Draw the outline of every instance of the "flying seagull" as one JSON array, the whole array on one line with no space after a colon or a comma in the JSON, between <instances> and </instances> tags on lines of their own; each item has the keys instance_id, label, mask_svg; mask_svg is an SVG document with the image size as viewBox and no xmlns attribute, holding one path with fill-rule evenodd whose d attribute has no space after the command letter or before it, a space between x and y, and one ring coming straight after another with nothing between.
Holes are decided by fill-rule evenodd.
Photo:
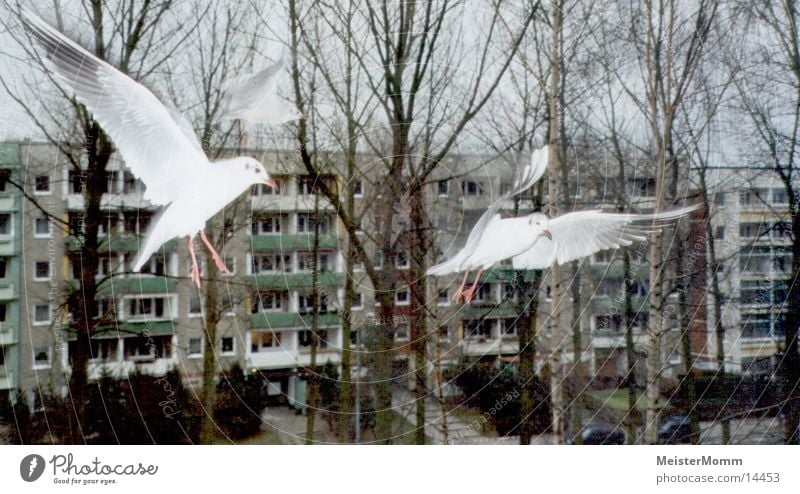
<instances>
[{"instance_id":1,"label":"flying seagull","mask_svg":"<svg viewBox=\"0 0 800 494\"><path fill-rule=\"evenodd\" d=\"M278 86L283 79L288 67L284 56L278 62L258 72L239 77L233 80L224 91L222 104L223 108L222 118L239 120L241 136L240 144L244 145L247 134L247 128L253 124L262 124L277 125L304 117L295 106L286 102L277 95Z\"/></svg>"},{"instance_id":2,"label":"flying seagull","mask_svg":"<svg viewBox=\"0 0 800 494\"><path fill-rule=\"evenodd\" d=\"M133 271L138 272L146 260L164 243L173 238L187 236L192 262L191 276L196 285L200 287L200 277L193 240L198 233L221 271L228 272L223 260L211 244L204 231L206 221L254 184L264 183L275 186L262 164L254 158L242 157L210 162L187 121L172 113L145 87L77 45L27 9L23 9L21 18L24 26L47 53L53 70L58 77L91 112L94 118L111 138L133 174L142 180L146 187L143 198L164 207L150 227L142 248L134 264Z\"/></svg>"},{"instance_id":3,"label":"flying seagull","mask_svg":"<svg viewBox=\"0 0 800 494\"><path fill-rule=\"evenodd\" d=\"M457 303L463 295L469 301L474 295L480 277L484 270L499 261L524 252L540 236L550 234L542 224L544 214L534 213L525 217L501 219L499 211L506 200L528 189L538 181L547 169L548 159L548 146L532 152L530 164L524 168L519 178L508 193L496 199L481 216L469 234L465 247L448 260L431 267L427 271L427 275L442 275L465 271L464 279L453 297ZM479 268L477 277L471 288L465 291L466 281L470 271ZM520 232L529 232L524 235Z\"/></svg>"},{"instance_id":4,"label":"flying seagull","mask_svg":"<svg viewBox=\"0 0 800 494\"><path fill-rule=\"evenodd\" d=\"M630 245L635 241L645 241L649 234L697 209L698 205L652 214L625 214L605 213L599 210L571 212L552 219L541 213L533 213L524 217L503 219L498 212L503 201L531 186L539 180L547 167L548 151L546 147L534 152L530 164L510 192L491 204L470 233L466 246L449 260L428 269L428 275L439 275L465 271L464 278L454 297L457 303L462 297L468 302L472 300L482 273L497 262L511 258L514 269L544 269L556 262L560 265L601 251ZM466 281L470 271L477 268L478 272L472 288L465 290Z\"/></svg>"}]
</instances>

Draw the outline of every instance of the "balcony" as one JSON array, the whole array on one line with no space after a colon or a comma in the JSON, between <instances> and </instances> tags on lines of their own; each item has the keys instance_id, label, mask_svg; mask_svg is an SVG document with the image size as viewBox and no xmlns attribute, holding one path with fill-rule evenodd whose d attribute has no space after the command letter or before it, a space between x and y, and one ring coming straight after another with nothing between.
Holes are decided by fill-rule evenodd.
<instances>
[{"instance_id":1,"label":"balcony","mask_svg":"<svg viewBox=\"0 0 800 494\"><path fill-rule=\"evenodd\" d=\"M312 288L312 273L277 273L275 274L260 274L247 276L248 281L252 287L260 290L283 289L291 289ZM321 272L318 281L319 286L335 287L342 286L344 279L343 273L330 272Z\"/></svg>"},{"instance_id":2,"label":"balcony","mask_svg":"<svg viewBox=\"0 0 800 494\"><path fill-rule=\"evenodd\" d=\"M4 239L0 239L0 256L9 257L16 255L15 248L15 238L6 238Z\"/></svg>"},{"instance_id":3,"label":"balcony","mask_svg":"<svg viewBox=\"0 0 800 494\"><path fill-rule=\"evenodd\" d=\"M270 195L256 196L252 197L252 210L279 211L313 211L315 207L314 195L290 195L284 194L282 195ZM322 211L334 211L334 209L324 197L320 195L319 208Z\"/></svg>"},{"instance_id":4,"label":"balcony","mask_svg":"<svg viewBox=\"0 0 800 494\"><path fill-rule=\"evenodd\" d=\"M268 250L273 251L290 251L298 249L312 250L313 246L313 234L300 234L290 235L286 235L254 235L251 237L252 249L256 251ZM320 249L336 249L340 247L339 242L339 238L335 235L320 235Z\"/></svg>"},{"instance_id":5,"label":"balcony","mask_svg":"<svg viewBox=\"0 0 800 494\"><path fill-rule=\"evenodd\" d=\"M463 320L490 318L498 318L517 317L519 314L517 304L513 302L505 302L499 303L490 301L488 302L481 302L480 306L464 305L458 313L459 317Z\"/></svg>"},{"instance_id":6,"label":"balcony","mask_svg":"<svg viewBox=\"0 0 800 494\"><path fill-rule=\"evenodd\" d=\"M0 197L0 211L9 212L16 211L15 204L15 197L11 196L7 196L3 197Z\"/></svg>"},{"instance_id":7,"label":"balcony","mask_svg":"<svg viewBox=\"0 0 800 494\"><path fill-rule=\"evenodd\" d=\"M12 300L18 297L15 292L15 287L13 283L2 283L0 286L0 300Z\"/></svg>"},{"instance_id":8,"label":"balcony","mask_svg":"<svg viewBox=\"0 0 800 494\"><path fill-rule=\"evenodd\" d=\"M8 323L0 323L0 345L12 345L17 343L15 336L14 326L9 326Z\"/></svg>"},{"instance_id":9,"label":"balcony","mask_svg":"<svg viewBox=\"0 0 800 494\"><path fill-rule=\"evenodd\" d=\"M124 253L129 252L134 253L139 251L143 244L144 237L133 234L115 234L110 237L105 236L100 239L99 252L120 252ZM67 249L71 252L79 252L82 246L80 239L73 236L67 237ZM173 239L164 244L163 247L159 248L159 253L163 250L167 252L171 252L175 251L177 241Z\"/></svg>"},{"instance_id":10,"label":"balcony","mask_svg":"<svg viewBox=\"0 0 800 494\"><path fill-rule=\"evenodd\" d=\"M100 294L108 294L112 293L119 294L161 294L174 292L176 288L176 279L157 276L144 275L138 276L113 276L103 281L98 290Z\"/></svg>"},{"instance_id":11,"label":"balcony","mask_svg":"<svg viewBox=\"0 0 800 494\"><path fill-rule=\"evenodd\" d=\"M307 328L311 327L312 314L306 314L302 315L296 312L269 312L250 315L250 329L266 329L289 328ZM339 314L325 313L318 316L318 326L321 328L341 325L341 318Z\"/></svg>"},{"instance_id":12,"label":"balcony","mask_svg":"<svg viewBox=\"0 0 800 494\"><path fill-rule=\"evenodd\" d=\"M14 372L8 369L0 368L0 390L9 390L15 388L14 381Z\"/></svg>"}]
</instances>

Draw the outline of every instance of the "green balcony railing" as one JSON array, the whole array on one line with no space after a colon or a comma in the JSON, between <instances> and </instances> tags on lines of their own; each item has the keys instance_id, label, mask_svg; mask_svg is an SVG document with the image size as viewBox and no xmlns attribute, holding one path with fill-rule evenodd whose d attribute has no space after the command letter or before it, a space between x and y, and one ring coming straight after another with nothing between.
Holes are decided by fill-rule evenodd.
<instances>
[{"instance_id":1,"label":"green balcony railing","mask_svg":"<svg viewBox=\"0 0 800 494\"><path fill-rule=\"evenodd\" d=\"M259 290L278 289L299 289L312 287L312 273L278 273L276 274L266 274L250 275L247 278L252 287ZM327 272L319 273L319 286L326 287L337 287L343 284L344 278L343 273Z\"/></svg>"},{"instance_id":2,"label":"green balcony railing","mask_svg":"<svg viewBox=\"0 0 800 494\"><path fill-rule=\"evenodd\" d=\"M250 329L300 328L310 328L312 318L311 314L300 314L296 312L276 312L272 313L261 313L250 315ZM341 325L341 318L339 314L327 313L323 314L319 314L318 323L320 327L336 326Z\"/></svg>"},{"instance_id":3,"label":"green balcony railing","mask_svg":"<svg viewBox=\"0 0 800 494\"><path fill-rule=\"evenodd\" d=\"M274 251L287 251L301 249L306 249L311 250L313 247L313 234L295 234L293 235L253 235L251 238L252 249L255 251L261 251L265 250ZM340 239L335 235L320 235L320 248L327 249L333 249L340 247Z\"/></svg>"}]
</instances>

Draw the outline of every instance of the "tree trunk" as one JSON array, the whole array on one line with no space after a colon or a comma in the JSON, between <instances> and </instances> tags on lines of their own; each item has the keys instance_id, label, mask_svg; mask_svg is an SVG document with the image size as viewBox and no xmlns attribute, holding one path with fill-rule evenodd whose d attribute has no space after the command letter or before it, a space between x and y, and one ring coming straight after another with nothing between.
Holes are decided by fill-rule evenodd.
<instances>
[{"instance_id":1,"label":"tree trunk","mask_svg":"<svg viewBox=\"0 0 800 494\"><path fill-rule=\"evenodd\" d=\"M425 402L427 395L427 292L426 255L430 250L428 246L426 217L424 209L424 187L420 185L412 188L410 200L411 204L411 223L412 237L411 248L412 278L410 282L411 314L411 324L410 333L411 345L414 357L415 393L415 413L416 417L415 444L425 444Z\"/></svg>"},{"instance_id":2,"label":"tree trunk","mask_svg":"<svg viewBox=\"0 0 800 494\"><path fill-rule=\"evenodd\" d=\"M561 167L561 140L559 134L560 37L562 18L561 2L553 7L552 32L552 45L550 63L550 82L548 119L549 117L548 143L550 147L548 173L549 214L552 219L559 214ZM560 283L561 277L559 264L555 261L551 268L550 279L551 293L550 318L552 330L551 341L551 386L553 429L556 444L563 444L565 437L564 416L565 412L564 393L564 374L562 366L563 339L560 315L563 308Z\"/></svg>"},{"instance_id":3,"label":"tree trunk","mask_svg":"<svg viewBox=\"0 0 800 494\"><path fill-rule=\"evenodd\" d=\"M319 212L319 191L315 189L314 204L314 225L312 251L312 307L310 361L309 369L307 371L308 381L306 403L307 416L305 445L313 444L314 436L315 419L319 405L319 387L320 383L317 365L317 354L319 343L319 304L320 300L319 279L319 268L318 264L320 243L319 232L320 217Z\"/></svg>"},{"instance_id":4,"label":"tree trunk","mask_svg":"<svg viewBox=\"0 0 800 494\"><path fill-rule=\"evenodd\" d=\"M203 283L204 296L205 300L204 316L205 331L203 361L202 388L202 406L200 444L215 444L217 424L214 419L214 413L216 406L216 386L215 379L218 369L217 346L217 328L220 318L220 302L218 292L218 280L219 271L210 254L207 251L205 264L207 276ZM215 231L214 223L210 223L209 230Z\"/></svg>"}]
</instances>

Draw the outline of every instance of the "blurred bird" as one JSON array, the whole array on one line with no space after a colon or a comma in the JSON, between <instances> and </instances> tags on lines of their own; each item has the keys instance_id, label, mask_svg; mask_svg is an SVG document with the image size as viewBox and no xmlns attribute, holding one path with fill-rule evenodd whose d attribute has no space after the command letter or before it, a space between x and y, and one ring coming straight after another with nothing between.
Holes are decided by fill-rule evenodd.
<instances>
[{"instance_id":1,"label":"blurred bird","mask_svg":"<svg viewBox=\"0 0 800 494\"><path fill-rule=\"evenodd\" d=\"M304 117L295 106L284 101L277 93L278 88L289 68L286 62L286 58L282 57L278 62L256 73L238 77L232 81L224 91L222 119L237 119L240 126L240 145L245 146L249 127L253 124L260 124L277 125L302 118Z\"/></svg>"},{"instance_id":2,"label":"blurred bird","mask_svg":"<svg viewBox=\"0 0 800 494\"><path fill-rule=\"evenodd\" d=\"M458 303L462 298L468 302L472 300L483 272L498 262L511 258L514 269L544 269L556 262L560 265L601 251L630 245L635 241L645 241L649 234L697 209L699 205L654 214L618 214L592 210L567 213L552 219L541 213L533 213L523 217L502 219L498 212L504 201L534 185L546 171L548 160L548 148L544 147L534 152L530 163L510 192L492 203L471 231L465 247L450 259L428 269L427 275L441 275L465 271L464 279L453 297ZM470 289L464 289L470 271L477 268L478 272Z\"/></svg>"},{"instance_id":3,"label":"blurred bird","mask_svg":"<svg viewBox=\"0 0 800 494\"><path fill-rule=\"evenodd\" d=\"M48 55L51 67L58 78L91 112L94 118L114 142L130 170L147 187L142 197L163 208L151 225L133 267L135 273L162 244L173 238L187 236L192 263L191 278L200 287L200 273L194 250L193 238L198 233L219 269L224 272L228 270L219 254L210 243L204 231L206 221L253 185L263 183L275 188L275 183L260 162L250 157L241 157L213 162L209 161L188 122L172 114L148 89L74 43L27 9L23 9L21 17L24 26Z\"/></svg>"}]
</instances>

